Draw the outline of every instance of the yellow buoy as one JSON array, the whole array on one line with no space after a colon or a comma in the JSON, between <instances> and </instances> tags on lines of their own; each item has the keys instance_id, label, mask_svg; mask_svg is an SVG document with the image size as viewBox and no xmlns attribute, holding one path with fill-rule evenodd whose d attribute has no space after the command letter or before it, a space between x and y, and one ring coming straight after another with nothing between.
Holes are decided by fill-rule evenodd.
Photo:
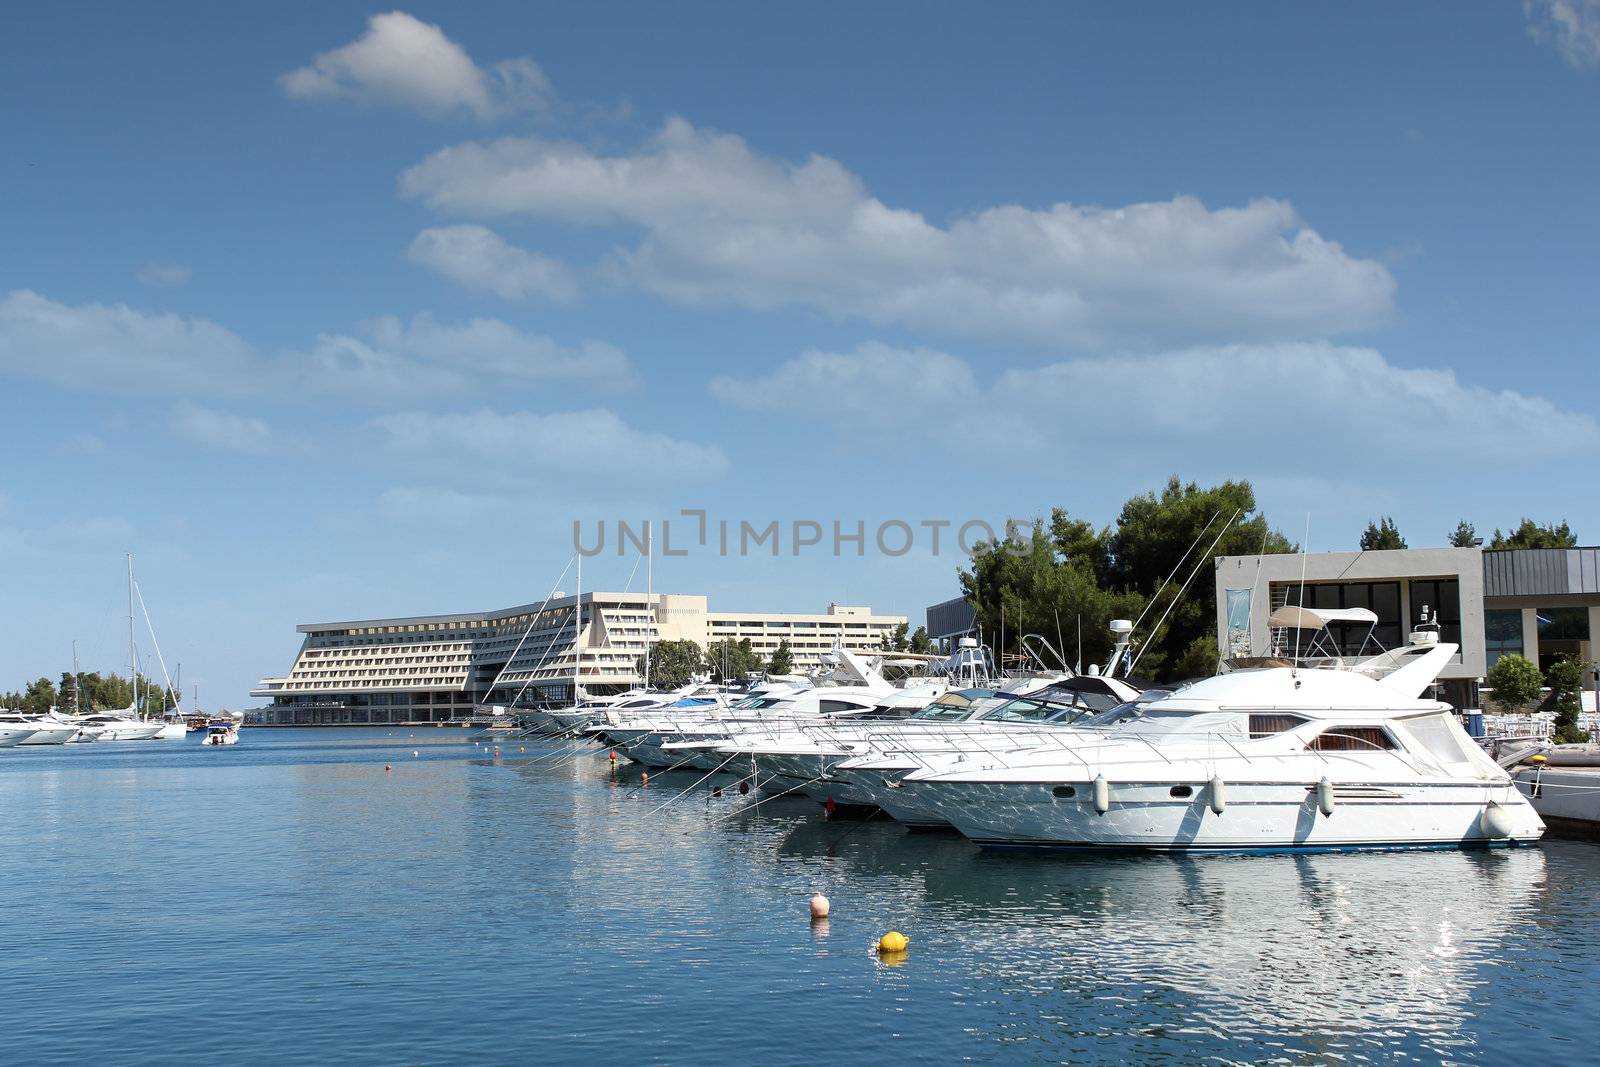
<instances>
[{"instance_id":1,"label":"yellow buoy","mask_svg":"<svg viewBox=\"0 0 1600 1067\"><path fill-rule=\"evenodd\" d=\"M897 931L890 931L881 937L877 947L880 954L900 953L905 951L909 943L909 938Z\"/></svg>"},{"instance_id":2,"label":"yellow buoy","mask_svg":"<svg viewBox=\"0 0 1600 1067\"><path fill-rule=\"evenodd\" d=\"M1541 765L1548 762L1547 757L1543 755L1535 755L1530 758L1530 762L1537 765Z\"/></svg>"}]
</instances>

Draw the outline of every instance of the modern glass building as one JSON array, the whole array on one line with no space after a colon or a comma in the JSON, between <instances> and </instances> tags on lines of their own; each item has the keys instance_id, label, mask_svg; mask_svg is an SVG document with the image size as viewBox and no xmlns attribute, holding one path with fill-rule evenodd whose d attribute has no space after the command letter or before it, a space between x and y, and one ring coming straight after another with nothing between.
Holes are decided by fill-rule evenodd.
<instances>
[{"instance_id":1,"label":"modern glass building","mask_svg":"<svg viewBox=\"0 0 1600 1067\"><path fill-rule=\"evenodd\" d=\"M1370 608L1380 620L1373 636L1387 649L1406 643L1425 612L1437 614L1442 640L1460 645L1460 652L1442 674L1440 697L1460 707L1478 707L1477 685L1500 655L1521 653L1545 670L1561 656L1574 656L1589 664L1596 660L1592 635L1600 630L1600 548L1489 551L1478 548L1431 549L1220 557L1215 561L1219 650L1223 657L1265 655L1274 640L1266 619L1275 608L1288 604L1333 608ZM1346 654L1358 654L1366 626L1335 626L1334 638Z\"/></svg>"}]
</instances>

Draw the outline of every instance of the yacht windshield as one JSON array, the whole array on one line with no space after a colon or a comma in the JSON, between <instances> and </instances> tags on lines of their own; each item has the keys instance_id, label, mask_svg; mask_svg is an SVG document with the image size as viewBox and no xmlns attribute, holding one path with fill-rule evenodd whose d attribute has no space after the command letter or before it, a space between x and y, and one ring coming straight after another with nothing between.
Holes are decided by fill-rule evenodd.
<instances>
[{"instance_id":1,"label":"yacht windshield","mask_svg":"<svg viewBox=\"0 0 1600 1067\"><path fill-rule=\"evenodd\" d=\"M780 698L773 697L752 696L743 699L733 704L732 708L741 710L756 709L762 709L774 707L785 702Z\"/></svg>"},{"instance_id":2,"label":"yacht windshield","mask_svg":"<svg viewBox=\"0 0 1600 1067\"><path fill-rule=\"evenodd\" d=\"M967 689L946 693L911 717L920 720L933 720L952 721L964 719L972 712L975 703L995 697L994 690L983 689Z\"/></svg>"}]
</instances>

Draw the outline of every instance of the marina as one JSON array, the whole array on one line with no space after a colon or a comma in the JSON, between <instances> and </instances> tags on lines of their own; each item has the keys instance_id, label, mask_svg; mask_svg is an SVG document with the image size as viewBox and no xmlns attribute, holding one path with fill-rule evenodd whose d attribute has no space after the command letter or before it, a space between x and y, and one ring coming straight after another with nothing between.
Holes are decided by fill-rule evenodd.
<instances>
[{"instance_id":1,"label":"marina","mask_svg":"<svg viewBox=\"0 0 1600 1067\"><path fill-rule=\"evenodd\" d=\"M1600 450L1600 417L1587 391L1599 332L1600 0L1338 5L687 3L83 5L13 0L0 41L7 227L0 265L0 892L0 1067L601 1064L832 1067L967 1064L1600 1067L1600 504L1582 476Z\"/></svg>"},{"instance_id":2,"label":"marina","mask_svg":"<svg viewBox=\"0 0 1600 1067\"><path fill-rule=\"evenodd\" d=\"M448 730L266 730L221 753L138 745L69 746L25 752L0 775L0 805L31 814L12 828L0 872L13 897L0 916L12 1062L208 1063L583 1062L625 1054L637 1062L1002 1062L1504 1062L1511 1057L1581 1063L1596 1035L1586 993L1599 977L1600 908L1589 888L1600 875L1600 848L1551 839L1536 849L1257 857L1056 857L981 851L953 834L909 834L890 820L826 820L812 801L787 797L726 820L738 792L661 807L699 774L612 772L602 749L564 757L565 745L502 744ZM212 1027L170 1007L175 994L226 998L228 1025ZM885 961L872 947L891 928L911 939L903 959ZM833 904L825 924L810 921L806 900L820 890ZM196 831L195 812L228 825L223 835Z\"/></svg>"}]
</instances>

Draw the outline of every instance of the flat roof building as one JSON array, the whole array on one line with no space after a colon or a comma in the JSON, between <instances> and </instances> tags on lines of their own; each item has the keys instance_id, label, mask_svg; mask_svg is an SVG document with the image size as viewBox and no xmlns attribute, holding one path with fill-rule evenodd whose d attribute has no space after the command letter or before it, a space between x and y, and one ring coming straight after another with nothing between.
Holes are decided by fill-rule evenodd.
<instances>
[{"instance_id":1,"label":"flat roof building","mask_svg":"<svg viewBox=\"0 0 1600 1067\"><path fill-rule=\"evenodd\" d=\"M586 691L600 694L644 684L637 666L651 640L691 640L705 649L713 642L750 639L753 649L766 659L787 639L798 671L816 667L836 640L855 651L876 651L907 618L874 614L870 608L831 604L825 613L711 612L703 595L596 592L485 612L300 624L296 629L306 637L290 671L282 677L262 679L251 694L273 702L260 713L263 723L307 725L444 722L466 718L477 704L571 699L575 674Z\"/></svg>"},{"instance_id":2,"label":"flat roof building","mask_svg":"<svg viewBox=\"0 0 1600 1067\"><path fill-rule=\"evenodd\" d=\"M1441 640L1458 644L1461 650L1440 674L1441 698L1459 707L1478 707L1477 685L1501 655L1522 654L1546 670L1558 657L1573 656L1588 664L1594 661L1593 633L1600 632L1600 548L1489 550L1473 547L1218 557L1214 564L1219 652L1225 658L1268 655L1275 638L1267 621L1272 611L1286 604L1322 608L1369 608L1379 619L1373 635L1387 649L1406 644L1424 609L1437 613ZM1331 625L1330 636L1345 654L1356 655L1367 630L1362 624Z\"/></svg>"},{"instance_id":3,"label":"flat roof building","mask_svg":"<svg viewBox=\"0 0 1600 1067\"><path fill-rule=\"evenodd\" d=\"M976 634L976 615L974 607L965 597L961 596L929 606L926 610L926 628L929 636L940 649L948 650L956 638Z\"/></svg>"}]
</instances>

